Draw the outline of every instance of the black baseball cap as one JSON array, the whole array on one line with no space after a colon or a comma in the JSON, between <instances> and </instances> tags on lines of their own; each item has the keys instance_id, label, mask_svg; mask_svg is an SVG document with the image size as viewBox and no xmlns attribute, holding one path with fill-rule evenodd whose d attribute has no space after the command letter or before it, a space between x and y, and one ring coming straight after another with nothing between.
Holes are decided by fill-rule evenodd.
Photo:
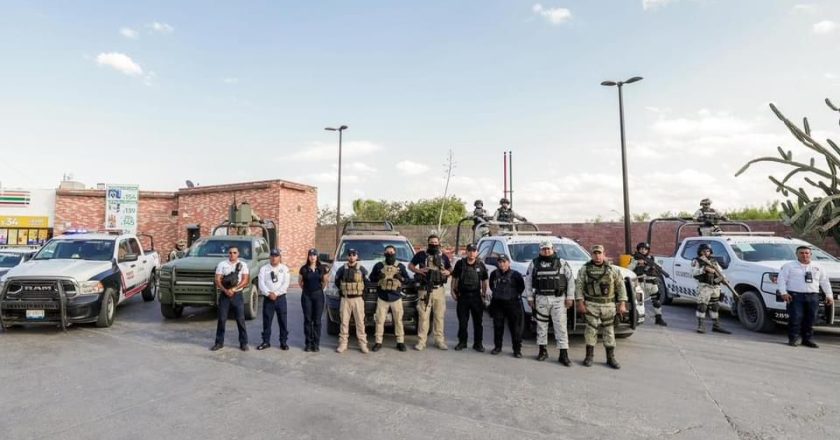
<instances>
[{"instance_id":1,"label":"black baseball cap","mask_svg":"<svg viewBox=\"0 0 840 440\"><path fill-rule=\"evenodd\" d=\"M466 251L476 251L477 249L477 247L476 246L472 244L468 244L466 247Z\"/></svg>"},{"instance_id":2,"label":"black baseball cap","mask_svg":"<svg viewBox=\"0 0 840 440\"><path fill-rule=\"evenodd\" d=\"M349 248L347 252L348 255L358 255L357 250L353 248Z\"/></svg>"},{"instance_id":3,"label":"black baseball cap","mask_svg":"<svg viewBox=\"0 0 840 440\"><path fill-rule=\"evenodd\" d=\"M502 254L498 257L498 261L510 261L509 257L505 254Z\"/></svg>"},{"instance_id":4,"label":"black baseball cap","mask_svg":"<svg viewBox=\"0 0 840 440\"><path fill-rule=\"evenodd\" d=\"M312 248L308 250L308 255L313 255L317 256L318 254L318 253L317 249L313 248Z\"/></svg>"},{"instance_id":5,"label":"black baseball cap","mask_svg":"<svg viewBox=\"0 0 840 440\"><path fill-rule=\"evenodd\" d=\"M270 256L274 257L283 255L282 254L282 251L278 248L271 249Z\"/></svg>"}]
</instances>

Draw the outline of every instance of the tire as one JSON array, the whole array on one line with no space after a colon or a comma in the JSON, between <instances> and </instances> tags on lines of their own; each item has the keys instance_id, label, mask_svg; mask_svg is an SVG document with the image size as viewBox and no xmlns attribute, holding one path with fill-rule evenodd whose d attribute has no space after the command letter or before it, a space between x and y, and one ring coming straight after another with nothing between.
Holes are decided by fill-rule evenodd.
<instances>
[{"instance_id":1,"label":"tire","mask_svg":"<svg viewBox=\"0 0 840 440\"><path fill-rule=\"evenodd\" d=\"M259 295L257 294L255 286L250 289L249 300L244 306L244 314L246 320L253 320L257 317L258 313L258 303L257 303Z\"/></svg>"},{"instance_id":2,"label":"tire","mask_svg":"<svg viewBox=\"0 0 840 440\"><path fill-rule=\"evenodd\" d=\"M111 288L107 288L103 294L98 318L95 324L96 327L103 328L111 327L114 321L116 310L116 292Z\"/></svg>"},{"instance_id":3,"label":"tire","mask_svg":"<svg viewBox=\"0 0 840 440\"><path fill-rule=\"evenodd\" d=\"M331 336L336 336L339 334L340 328L339 323L335 322L334 322L328 318L325 320L327 321L326 330L327 334Z\"/></svg>"},{"instance_id":4,"label":"tire","mask_svg":"<svg viewBox=\"0 0 840 440\"><path fill-rule=\"evenodd\" d=\"M161 303L161 314L167 319L177 319L182 317L184 308L185 307L172 304L167 304Z\"/></svg>"},{"instance_id":5,"label":"tire","mask_svg":"<svg viewBox=\"0 0 840 440\"><path fill-rule=\"evenodd\" d=\"M145 302L149 302L154 300L156 298L158 290L158 277L157 273L154 269L150 275L149 282L146 288L142 292L142 297Z\"/></svg>"},{"instance_id":6,"label":"tire","mask_svg":"<svg viewBox=\"0 0 840 440\"><path fill-rule=\"evenodd\" d=\"M615 338L618 339L624 339L628 338L633 335L634 331L629 333L615 334Z\"/></svg>"},{"instance_id":7,"label":"tire","mask_svg":"<svg viewBox=\"0 0 840 440\"><path fill-rule=\"evenodd\" d=\"M660 296L660 300L663 305L672 305L674 298L670 296L664 278L660 276L658 285Z\"/></svg>"},{"instance_id":8,"label":"tire","mask_svg":"<svg viewBox=\"0 0 840 440\"><path fill-rule=\"evenodd\" d=\"M767 315L766 309L764 304L757 292L751 290L742 293L737 309L738 313L738 318L742 325L749 330L756 332L769 332L773 330L775 324Z\"/></svg>"}]
</instances>

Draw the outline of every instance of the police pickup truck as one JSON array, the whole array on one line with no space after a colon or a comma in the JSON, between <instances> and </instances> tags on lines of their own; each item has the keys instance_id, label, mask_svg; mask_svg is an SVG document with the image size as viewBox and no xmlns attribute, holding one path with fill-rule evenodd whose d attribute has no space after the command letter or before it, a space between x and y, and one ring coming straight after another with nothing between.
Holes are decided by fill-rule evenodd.
<instances>
[{"instance_id":1,"label":"police pickup truck","mask_svg":"<svg viewBox=\"0 0 840 440\"><path fill-rule=\"evenodd\" d=\"M150 236L142 236L148 239L151 248L144 250L137 236L117 233L87 233L75 235L64 235L51 239L28 261L11 269L0 282L0 321L4 327L29 323L53 323L65 328L70 324L85 323L95 323L99 327L110 327L114 322L116 306L140 293L144 301L153 301L157 292L157 277L160 261Z\"/></svg>"},{"instance_id":2,"label":"police pickup truck","mask_svg":"<svg viewBox=\"0 0 840 440\"><path fill-rule=\"evenodd\" d=\"M530 263L538 256L540 242L545 240L552 241L556 255L567 261L576 277L579 271L585 263L591 260L591 256L573 239L553 236L547 231L540 231L536 225L529 223L513 223L505 225L498 222L484 222L472 230L488 233L477 241L478 258L484 262L490 272L496 269L499 255L505 254L509 256L511 263L511 268L525 276ZM622 267L618 267L624 279L629 301L627 307L629 313L620 318L615 330L616 337L628 337L634 333L636 327L644 322L645 316L644 294L634 273ZM567 324L570 334L583 334L586 325L584 317L577 314L574 307L568 310ZM536 322L524 294L522 300L524 312L524 321L523 336L532 337L536 330ZM459 221L456 246L460 245L461 230ZM575 280L568 280L573 286ZM472 220L467 218L460 221Z\"/></svg>"},{"instance_id":3,"label":"police pickup truck","mask_svg":"<svg viewBox=\"0 0 840 440\"><path fill-rule=\"evenodd\" d=\"M653 237L654 224L665 222L678 222L677 232L676 251L672 257L654 256L655 260L671 278L660 278L660 290L663 294L663 303L669 304L676 298L697 298L698 283L691 274L691 261L697 257L697 249L702 243L711 246L714 258L718 261L729 283L738 294L736 298L727 287L721 286L721 307L736 316L745 328L759 332L770 332L776 324L785 324L788 319L785 304L777 292L777 277L782 265L796 259L795 250L798 246L805 245L812 247L812 259L828 273L833 292L822 292L816 325L827 326L837 326L840 322L836 317L837 311L834 306L826 306L824 299L825 294L834 295L835 300L840 294L840 261L826 252L802 240L774 236L770 233L752 232L747 224L736 222L722 222L718 226L724 230L714 235L689 237L679 240L682 231L689 226L696 226L700 224L679 219L658 219L651 222L648 234L649 242Z\"/></svg>"}]
</instances>

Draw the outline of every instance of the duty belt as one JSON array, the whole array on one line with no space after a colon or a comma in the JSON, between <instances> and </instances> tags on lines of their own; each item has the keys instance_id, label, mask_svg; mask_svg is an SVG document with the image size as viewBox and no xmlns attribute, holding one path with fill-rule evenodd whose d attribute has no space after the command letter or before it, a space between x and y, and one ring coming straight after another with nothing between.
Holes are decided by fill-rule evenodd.
<instances>
[{"instance_id":1,"label":"duty belt","mask_svg":"<svg viewBox=\"0 0 840 440\"><path fill-rule=\"evenodd\" d=\"M553 293L535 292L535 295L540 296L546 296L561 297L566 296L566 294L557 292Z\"/></svg>"},{"instance_id":2,"label":"duty belt","mask_svg":"<svg viewBox=\"0 0 840 440\"><path fill-rule=\"evenodd\" d=\"M342 293L339 295L343 298L357 298L365 296L363 294L349 295Z\"/></svg>"},{"instance_id":3,"label":"duty belt","mask_svg":"<svg viewBox=\"0 0 840 440\"><path fill-rule=\"evenodd\" d=\"M613 303L615 302L613 298L597 297L585 297L585 301L588 302L596 303L601 304L608 304Z\"/></svg>"},{"instance_id":4,"label":"duty belt","mask_svg":"<svg viewBox=\"0 0 840 440\"><path fill-rule=\"evenodd\" d=\"M641 281L648 284L657 284L658 282L657 280L653 279L645 279Z\"/></svg>"}]
</instances>

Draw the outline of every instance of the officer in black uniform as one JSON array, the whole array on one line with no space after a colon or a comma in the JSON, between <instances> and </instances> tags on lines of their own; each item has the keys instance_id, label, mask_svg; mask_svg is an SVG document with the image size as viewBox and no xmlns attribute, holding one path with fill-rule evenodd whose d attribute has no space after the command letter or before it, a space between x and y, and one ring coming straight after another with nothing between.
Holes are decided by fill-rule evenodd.
<instances>
[{"instance_id":1,"label":"officer in black uniform","mask_svg":"<svg viewBox=\"0 0 840 440\"><path fill-rule=\"evenodd\" d=\"M525 283L522 275L511 269L509 257L504 254L498 257L498 270L493 271L489 279L489 284L492 291L492 298L490 308L494 326L494 348L490 353L495 355L501 352L503 339L505 321L507 321L511 336L514 354L515 358L521 358L523 309L522 309L521 296L525 289Z\"/></svg>"},{"instance_id":2,"label":"officer in black uniform","mask_svg":"<svg viewBox=\"0 0 840 440\"><path fill-rule=\"evenodd\" d=\"M458 340L455 350L460 351L467 347L467 332L468 322L471 314L473 321L473 349L479 352L484 352L483 341L483 324L484 300L488 286L488 272L485 266L477 257L477 249L475 245L470 244L466 247L467 257L457 261L452 272L451 295L457 303L456 311L459 323Z\"/></svg>"}]
</instances>

